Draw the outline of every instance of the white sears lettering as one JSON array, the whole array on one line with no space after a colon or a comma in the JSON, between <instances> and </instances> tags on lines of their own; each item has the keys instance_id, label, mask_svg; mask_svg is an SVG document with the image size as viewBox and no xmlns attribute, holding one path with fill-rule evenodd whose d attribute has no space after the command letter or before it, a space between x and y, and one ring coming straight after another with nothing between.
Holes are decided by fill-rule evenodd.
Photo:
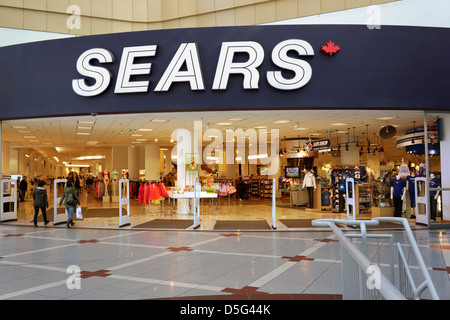
<instances>
[{"instance_id":1,"label":"white sears lettering","mask_svg":"<svg viewBox=\"0 0 450 320\"><path fill-rule=\"evenodd\" d=\"M73 79L72 84L73 90L79 95L89 97L97 95L106 90L111 80L111 74L108 69L91 65L90 62L95 59L102 63L109 63L114 62L114 58L111 52L105 49L99 48L96 48L85 51L79 58L76 65L77 71L83 76L91 78L95 80L94 84L89 86L84 79Z\"/></svg>"},{"instance_id":2,"label":"white sears lettering","mask_svg":"<svg viewBox=\"0 0 450 320\"><path fill-rule=\"evenodd\" d=\"M222 46L217 67L212 89L215 90L225 90L227 87L229 76L231 74L243 74L244 76L243 85L244 89L258 89L259 73L257 69L261 64L264 58L264 51L261 45L256 42L248 41L246 42L226 42L222 43ZM249 55L249 59L244 62L233 62L234 55L239 52L244 52Z\"/></svg>"},{"instance_id":3,"label":"white sears lettering","mask_svg":"<svg viewBox=\"0 0 450 320\"><path fill-rule=\"evenodd\" d=\"M154 91L168 91L173 82L189 82L190 84L191 90L205 90L197 46L195 43L182 43L180 46L159 82ZM186 65L187 71L181 71L182 65Z\"/></svg>"},{"instance_id":4,"label":"white sears lettering","mask_svg":"<svg viewBox=\"0 0 450 320\"><path fill-rule=\"evenodd\" d=\"M264 60L264 49L259 43L251 41L241 41L239 42L223 42L220 51L213 83L212 90L226 90L230 74L243 74L243 89L259 89L259 73L258 68ZM283 76L281 71L267 71L266 80L273 88L281 90L294 90L305 86L310 80L312 76L312 69L309 63L303 60L289 57L288 52L292 50L297 52L299 56L314 56L314 51L310 44L304 40L292 39L281 42L273 48L271 57L273 62L277 67L294 72L294 76L288 79ZM175 82L188 82L192 90L205 90L198 49L196 43L182 43L173 57L158 83L154 91L159 92L169 91L171 86ZM96 48L85 51L79 58L76 65L78 73L87 78L92 78L91 84L85 79L72 79L72 86L75 93L81 96L91 97L103 93L108 87L112 77L110 71L106 68L93 65L91 61L96 60L101 64L114 62L114 56L107 49ZM150 75L152 63L135 63L134 59L140 57L152 57L156 55L157 45L126 47L123 50L114 92L118 94L127 93L148 92L149 81L132 81L132 76L139 75L143 76ZM233 61L238 53L244 53L248 55L246 61Z\"/></svg>"},{"instance_id":5,"label":"white sears lettering","mask_svg":"<svg viewBox=\"0 0 450 320\"><path fill-rule=\"evenodd\" d=\"M291 39L279 43L272 51L272 60L274 64L281 68L291 70L295 73L294 77L290 79L284 78L281 71L271 71L267 72L267 81L274 88L282 90L293 90L301 88L309 82L312 76L312 67L305 61L292 58L287 55L287 51L294 50L301 56L314 56L314 51L311 45L306 41L295 39Z\"/></svg>"},{"instance_id":6,"label":"white sears lettering","mask_svg":"<svg viewBox=\"0 0 450 320\"><path fill-rule=\"evenodd\" d=\"M130 77L134 75L143 75L150 74L151 67L151 63L144 63L134 64L134 59L140 57L148 57L155 56L157 47L156 45L125 47L123 51L114 93L144 92L148 92L149 81L130 81Z\"/></svg>"}]
</instances>

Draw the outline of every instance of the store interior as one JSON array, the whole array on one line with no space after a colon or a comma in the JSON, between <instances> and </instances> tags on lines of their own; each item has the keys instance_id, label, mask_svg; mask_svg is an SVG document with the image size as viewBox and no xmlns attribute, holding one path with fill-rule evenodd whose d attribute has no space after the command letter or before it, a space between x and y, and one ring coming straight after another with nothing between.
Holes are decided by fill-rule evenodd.
<instances>
[{"instance_id":1,"label":"store interior","mask_svg":"<svg viewBox=\"0 0 450 320\"><path fill-rule=\"evenodd\" d=\"M289 229L288 220L324 218L347 218L345 178L353 177L357 202L355 206L356 218L363 219L381 216L393 216L395 208L391 195L391 181L397 177L406 180L407 176L423 174L425 165L423 130L424 126L424 111L372 110L264 110L258 111L240 111L180 112L106 115L94 114L84 116L11 120L2 122L2 165L3 177L27 176L28 190L22 203L19 198L17 223L31 223L34 212L32 205L32 191L40 179L45 181L49 196L49 216L53 215L54 179L73 178L80 180L80 200L82 209L119 208L117 183L118 179L127 178L130 182L129 192L131 228L153 220L192 220L192 212L180 213L179 206L171 196L191 192L193 179L198 178L203 192L217 195L217 198L201 200L201 229L210 230L220 221L245 220L271 220L275 202L278 229ZM190 150L189 155L197 155L191 172L187 169L180 170L185 178L179 179L180 167L177 163L177 130L200 131L202 139L195 145L203 154ZM428 115L430 172L439 179L441 166L436 115ZM114 215L93 216L76 222L78 226L115 227L118 216ZM414 215L408 188L402 202L401 214L415 224ZM158 196L145 197L142 192L153 184L160 186ZM440 200L437 196L437 221L440 215ZM223 153L213 149L221 141ZM233 156L226 155L233 149Z\"/></svg>"}]
</instances>

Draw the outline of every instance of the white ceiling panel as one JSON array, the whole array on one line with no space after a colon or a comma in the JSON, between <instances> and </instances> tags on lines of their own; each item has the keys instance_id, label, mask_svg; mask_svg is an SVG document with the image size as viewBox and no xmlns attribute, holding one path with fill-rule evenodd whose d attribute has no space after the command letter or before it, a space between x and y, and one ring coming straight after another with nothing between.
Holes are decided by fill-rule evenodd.
<instances>
[{"instance_id":1,"label":"white ceiling panel","mask_svg":"<svg viewBox=\"0 0 450 320\"><path fill-rule=\"evenodd\" d=\"M129 114L86 116L6 121L2 122L2 140L10 143L11 147L35 149L47 157L68 157L87 155L96 155L106 149L100 149L113 146L130 146L137 141L142 142L135 145L143 145L147 143L154 143L156 138L161 146L171 146L170 139L173 131L182 128L194 130L194 121L201 121L204 133L207 126L218 129L224 132L228 128L248 130L257 126L267 126L267 130L278 129L280 138L307 137L312 134L319 134L315 138L331 138L335 140L338 135L342 137L349 128L351 135L354 131L360 138L368 132L371 140L374 132L377 137L381 128L387 124L396 126L398 135L413 127L413 121L416 121L416 126L423 126L423 111L396 111L324 110L320 111L310 110L295 111L277 110L274 111L187 112L148 114ZM60 153L56 151L55 147L63 147L64 151ZM231 124L223 126L216 125L221 122L227 122ZM92 127L92 129L78 129L77 126ZM306 130L295 130L296 124ZM289 121L285 123L274 123L280 120ZM158 122L152 120L167 120L167 122ZM153 131L138 131L144 128ZM82 123L88 121L95 122L91 124ZM76 133L89 133L89 135L81 135Z\"/></svg>"}]
</instances>

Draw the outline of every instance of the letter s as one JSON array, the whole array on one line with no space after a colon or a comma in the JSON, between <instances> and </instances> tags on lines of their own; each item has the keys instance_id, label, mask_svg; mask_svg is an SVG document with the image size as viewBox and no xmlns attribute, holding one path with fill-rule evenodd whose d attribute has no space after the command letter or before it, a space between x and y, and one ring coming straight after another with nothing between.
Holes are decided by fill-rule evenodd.
<instances>
[{"instance_id":1,"label":"letter s","mask_svg":"<svg viewBox=\"0 0 450 320\"><path fill-rule=\"evenodd\" d=\"M304 40L292 39L281 42L276 46L274 48L272 52L272 62L279 67L289 70L292 70L295 74L294 78L288 79L284 78L281 71L267 71L267 80L272 87L282 90L291 90L298 89L306 85L310 80L312 76L312 69L309 63L305 61L292 58L287 55L287 51L294 50L301 56L314 56L314 51L311 45Z\"/></svg>"},{"instance_id":2,"label":"letter s","mask_svg":"<svg viewBox=\"0 0 450 320\"><path fill-rule=\"evenodd\" d=\"M72 81L72 85L74 92L81 96L86 96L86 97L98 95L105 91L111 80L111 74L108 69L96 66L90 64L91 60L95 59L102 63L109 63L114 62L114 57L110 51L100 48L96 48L85 51L77 61L77 71L82 75L93 79L96 81L91 85L87 85L85 79L75 79Z\"/></svg>"}]
</instances>

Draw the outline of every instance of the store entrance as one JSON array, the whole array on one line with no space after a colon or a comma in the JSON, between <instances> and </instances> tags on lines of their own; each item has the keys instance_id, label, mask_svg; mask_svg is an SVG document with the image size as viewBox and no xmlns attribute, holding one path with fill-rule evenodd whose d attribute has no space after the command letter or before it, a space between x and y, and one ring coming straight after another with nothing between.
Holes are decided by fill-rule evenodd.
<instances>
[{"instance_id":1,"label":"store entrance","mask_svg":"<svg viewBox=\"0 0 450 320\"><path fill-rule=\"evenodd\" d=\"M290 111L278 111L205 112L111 115L4 121L2 128L2 143L9 161L3 161L2 168L5 174L27 176L28 185L24 192L24 202L19 201L18 221L29 224L35 211L32 207L32 193L38 180L46 180L50 203L53 203L52 180L59 178L72 179L79 193L84 219L75 221L78 226L95 227L117 227L119 219L119 194L129 199L131 224L127 228L156 229L160 228L193 229L193 212L198 203L201 230L241 230L302 229L311 227L310 220L318 218L347 218L345 179L350 176L355 180L356 214L358 219L394 215L394 200L391 196L391 183L398 175L406 184L400 212L414 223L414 207L407 178L413 174L421 175L425 161L423 150L423 112L409 111ZM430 154L430 170L438 179L440 174L440 154L436 147ZM128 192L118 189L119 179L128 179L130 183ZM388 138L380 135L382 128L393 127L396 133ZM182 145L189 139L179 140L178 130L187 131L190 137L189 145ZM194 205L194 182L198 182L199 193ZM439 219L441 207L439 196L435 208ZM180 154L177 150L181 145L186 149ZM431 133L435 123L430 119Z\"/></svg>"}]
</instances>

